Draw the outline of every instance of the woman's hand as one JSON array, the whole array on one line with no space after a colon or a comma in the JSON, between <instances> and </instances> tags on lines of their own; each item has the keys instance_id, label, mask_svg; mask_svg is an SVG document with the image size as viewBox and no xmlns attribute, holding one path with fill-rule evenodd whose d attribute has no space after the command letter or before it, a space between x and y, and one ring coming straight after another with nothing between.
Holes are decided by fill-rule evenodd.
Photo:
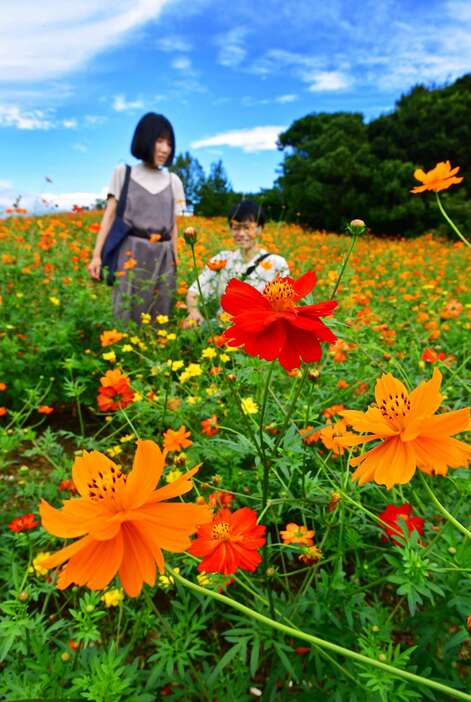
<instances>
[{"instance_id":1,"label":"woman's hand","mask_svg":"<svg viewBox=\"0 0 471 702\"><path fill-rule=\"evenodd\" d=\"M87 267L87 269L92 279L96 280L100 280L101 264L101 257L94 255L91 260Z\"/></svg>"},{"instance_id":2,"label":"woman's hand","mask_svg":"<svg viewBox=\"0 0 471 702\"><path fill-rule=\"evenodd\" d=\"M201 314L197 308L190 308L188 311L188 317L183 321L182 326L185 329L191 328L193 326L201 324L204 320L204 318Z\"/></svg>"}]
</instances>

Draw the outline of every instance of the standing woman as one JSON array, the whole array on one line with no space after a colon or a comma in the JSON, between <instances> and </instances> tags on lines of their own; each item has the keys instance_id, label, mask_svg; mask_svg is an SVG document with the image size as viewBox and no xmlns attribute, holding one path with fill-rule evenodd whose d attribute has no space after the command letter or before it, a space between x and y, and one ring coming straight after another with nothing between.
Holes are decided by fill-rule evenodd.
<instances>
[{"instance_id":1,"label":"standing woman","mask_svg":"<svg viewBox=\"0 0 471 702\"><path fill-rule=\"evenodd\" d=\"M151 315L155 322L155 315L170 315L176 286L177 242L176 215L185 209L185 198L182 183L177 175L165 169L172 164L175 153L175 136L171 123L162 115L147 112L137 124L131 144L131 154L142 162L131 167L126 203L122 220L132 228L120 247L118 263L118 277L113 289L113 312L116 318L126 321L133 320L139 324L143 313ZM126 171L125 165L119 165L114 170L108 190L107 204L88 270L93 279L100 280L102 250L116 215L119 198L124 184Z\"/></svg>"}]
</instances>

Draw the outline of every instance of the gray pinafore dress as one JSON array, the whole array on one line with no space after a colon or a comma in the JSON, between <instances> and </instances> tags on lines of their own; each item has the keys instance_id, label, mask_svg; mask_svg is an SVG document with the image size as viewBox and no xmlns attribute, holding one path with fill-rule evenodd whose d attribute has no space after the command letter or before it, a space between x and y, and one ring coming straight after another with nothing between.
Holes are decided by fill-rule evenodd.
<instances>
[{"instance_id":1,"label":"gray pinafore dress","mask_svg":"<svg viewBox=\"0 0 471 702\"><path fill-rule=\"evenodd\" d=\"M124 221L133 229L120 246L116 281L113 287L113 313L116 318L126 322L133 320L140 325L142 313L150 314L154 325L156 315L170 315L174 299L176 286L176 264L171 234L175 221L175 202L169 173L169 183L162 191L152 194L142 186L130 178L125 210L123 216ZM156 242L150 239L152 234L160 234L160 239Z\"/></svg>"}]
</instances>

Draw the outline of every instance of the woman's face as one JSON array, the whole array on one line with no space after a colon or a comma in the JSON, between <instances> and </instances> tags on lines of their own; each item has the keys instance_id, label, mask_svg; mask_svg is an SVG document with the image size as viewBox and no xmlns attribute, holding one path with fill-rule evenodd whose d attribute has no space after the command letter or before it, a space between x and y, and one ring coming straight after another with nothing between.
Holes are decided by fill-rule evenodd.
<instances>
[{"instance_id":1,"label":"woman's face","mask_svg":"<svg viewBox=\"0 0 471 702\"><path fill-rule=\"evenodd\" d=\"M156 141L154 147L154 162L157 167L163 166L166 162L171 153L172 149L172 145L170 139L165 136L160 136Z\"/></svg>"},{"instance_id":2,"label":"woman's face","mask_svg":"<svg viewBox=\"0 0 471 702\"><path fill-rule=\"evenodd\" d=\"M252 248L259 233L259 228L256 223L250 220L245 220L241 222L233 221L231 224L231 228L234 244L240 249L246 250Z\"/></svg>"}]
</instances>

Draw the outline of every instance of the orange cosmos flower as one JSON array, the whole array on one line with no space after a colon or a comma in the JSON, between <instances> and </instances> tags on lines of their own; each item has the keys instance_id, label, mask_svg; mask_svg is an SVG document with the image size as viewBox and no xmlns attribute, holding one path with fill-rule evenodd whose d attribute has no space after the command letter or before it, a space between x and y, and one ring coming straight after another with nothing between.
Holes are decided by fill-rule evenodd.
<instances>
[{"instance_id":1,"label":"orange cosmos flower","mask_svg":"<svg viewBox=\"0 0 471 702\"><path fill-rule=\"evenodd\" d=\"M163 435L164 443L164 449L168 452L179 451L193 444L189 439L191 432L186 430L185 426L183 425L177 430L168 429Z\"/></svg>"},{"instance_id":2,"label":"orange cosmos flower","mask_svg":"<svg viewBox=\"0 0 471 702\"><path fill-rule=\"evenodd\" d=\"M17 533L32 529L39 525L39 521L37 521L36 517L33 513L29 513L14 519L12 521L8 526L9 529L14 532Z\"/></svg>"},{"instance_id":3,"label":"orange cosmos flower","mask_svg":"<svg viewBox=\"0 0 471 702\"><path fill-rule=\"evenodd\" d=\"M115 329L110 330L102 332L100 336L100 342L102 347L106 347L120 341L120 340L128 335L120 332Z\"/></svg>"},{"instance_id":4,"label":"orange cosmos flower","mask_svg":"<svg viewBox=\"0 0 471 702\"><path fill-rule=\"evenodd\" d=\"M304 526L295 524L297 523L288 523L286 526L286 530L280 532L281 538L285 544L299 544L309 546L313 546L313 538L315 534L315 530L309 530Z\"/></svg>"},{"instance_id":5,"label":"orange cosmos flower","mask_svg":"<svg viewBox=\"0 0 471 702\"><path fill-rule=\"evenodd\" d=\"M227 260L223 259L218 259L220 260L210 261L207 263L207 267L212 271L216 272L222 270L227 264Z\"/></svg>"},{"instance_id":6,"label":"orange cosmos flower","mask_svg":"<svg viewBox=\"0 0 471 702\"><path fill-rule=\"evenodd\" d=\"M196 538L187 552L203 559L198 566L198 571L207 573L218 572L227 575L235 572L238 568L249 571L254 571L262 560L258 550L265 544L265 526L257 524L257 514L249 508L241 508L232 513L224 507L213 517L212 521L199 527Z\"/></svg>"},{"instance_id":7,"label":"orange cosmos flower","mask_svg":"<svg viewBox=\"0 0 471 702\"><path fill-rule=\"evenodd\" d=\"M224 331L224 336L230 346L244 346L246 353L263 358L270 361L276 359L288 371L299 367L301 359L306 362L319 361L322 353L320 341L331 343L336 341L336 337L318 318L331 314L337 303L333 300L305 306L297 306L296 302L311 292L317 280L314 271L309 271L296 281L290 277L277 278L266 285L262 293L247 283L231 278L221 299L221 305L225 311L233 316L233 325Z\"/></svg>"},{"instance_id":8,"label":"orange cosmos flower","mask_svg":"<svg viewBox=\"0 0 471 702\"><path fill-rule=\"evenodd\" d=\"M219 431L218 419L216 415L212 415L212 416L208 418L201 421L201 431L208 436L216 435Z\"/></svg>"},{"instance_id":9,"label":"orange cosmos flower","mask_svg":"<svg viewBox=\"0 0 471 702\"><path fill-rule=\"evenodd\" d=\"M54 410L54 408L50 406L44 405L42 405L37 408L38 413L47 415L51 414Z\"/></svg>"},{"instance_id":10,"label":"orange cosmos flower","mask_svg":"<svg viewBox=\"0 0 471 702\"><path fill-rule=\"evenodd\" d=\"M415 187L410 191L415 194L423 191L430 190L437 192L449 188L451 185L460 183L464 178L454 175L460 170L459 166L452 169L449 161L438 163L432 170L425 172L421 169L414 170L414 177L423 184Z\"/></svg>"},{"instance_id":11,"label":"orange cosmos flower","mask_svg":"<svg viewBox=\"0 0 471 702\"><path fill-rule=\"evenodd\" d=\"M8 413L8 409L6 407L2 406L0 406L0 417L4 416Z\"/></svg>"},{"instance_id":12,"label":"orange cosmos flower","mask_svg":"<svg viewBox=\"0 0 471 702\"><path fill-rule=\"evenodd\" d=\"M136 267L137 263L137 260L134 258L129 258L125 263L124 261L123 268L125 270L130 270Z\"/></svg>"},{"instance_id":13,"label":"orange cosmos flower","mask_svg":"<svg viewBox=\"0 0 471 702\"><path fill-rule=\"evenodd\" d=\"M197 466L163 488L155 489L164 469L165 455L153 441L138 441L132 470L126 475L105 455L96 451L86 452L75 460L72 470L73 481L81 497L66 500L62 509L55 509L44 500L39 504L43 527L50 533L61 538L82 537L44 560L44 566L49 569L67 562L59 574L57 586L63 590L73 583L93 589L104 589L117 573L127 594L132 597L139 595L144 582L152 586L155 580L157 563L160 572L164 573L164 560L162 549L178 553L186 550L190 544L189 536L196 531L197 525L211 518L207 506L164 501L190 491L193 487L191 477L198 471Z\"/></svg>"},{"instance_id":14,"label":"orange cosmos flower","mask_svg":"<svg viewBox=\"0 0 471 702\"><path fill-rule=\"evenodd\" d=\"M354 410L345 410L340 413L355 431L370 432L368 436L361 437L353 435L345 436L338 440L346 447L358 445L379 439L380 443L365 453L350 460L351 466L359 466L352 476L354 480L358 479L360 485L372 481L390 488L395 485L409 483L417 468L430 475L446 475L449 467L466 466L471 455L471 447L451 437L469 427L469 407L435 416L443 397L439 392L442 376L439 370L435 368L431 380L423 383L410 393L401 382L390 374L383 375L376 383L375 392L376 406L370 406L365 413Z\"/></svg>"},{"instance_id":15,"label":"orange cosmos flower","mask_svg":"<svg viewBox=\"0 0 471 702\"><path fill-rule=\"evenodd\" d=\"M115 411L121 408L127 407L134 400L134 392L130 386L127 376L123 375L119 369L107 371L105 375L100 380L101 385L97 399L97 403L100 410L104 412Z\"/></svg>"}]
</instances>

